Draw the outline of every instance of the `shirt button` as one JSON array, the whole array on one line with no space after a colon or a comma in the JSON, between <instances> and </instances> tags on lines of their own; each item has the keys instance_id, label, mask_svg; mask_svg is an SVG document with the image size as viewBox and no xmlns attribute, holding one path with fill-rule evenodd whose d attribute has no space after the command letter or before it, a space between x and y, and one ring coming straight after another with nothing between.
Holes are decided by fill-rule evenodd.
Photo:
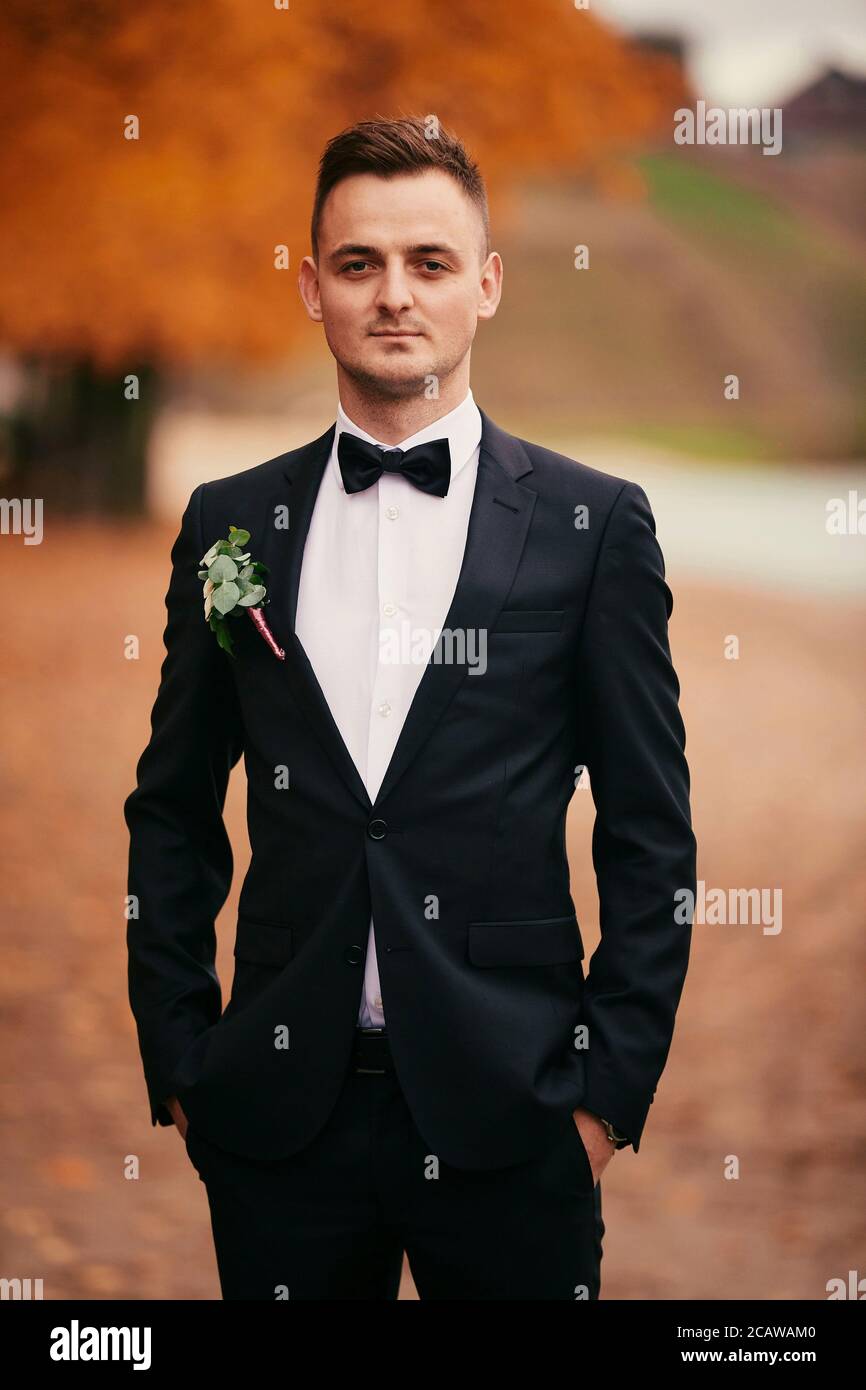
<instances>
[{"instance_id":1,"label":"shirt button","mask_svg":"<svg viewBox=\"0 0 866 1390\"><path fill-rule=\"evenodd\" d=\"M387 518L393 520L399 516L399 508L394 505L387 506L386 513L385 512Z\"/></svg>"},{"instance_id":2,"label":"shirt button","mask_svg":"<svg viewBox=\"0 0 866 1390\"><path fill-rule=\"evenodd\" d=\"M384 605L383 611L385 615L389 617L394 615L397 611L396 605L392 603L388 603Z\"/></svg>"},{"instance_id":3,"label":"shirt button","mask_svg":"<svg viewBox=\"0 0 866 1390\"><path fill-rule=\"evenodd\" d=\"M379 1009L383 1008L382 1007L382 997L377 997L374 1001L374 1006Z\"/></svg>"},{"instance_id":4,"label":"shirt button","mask_svg":"<svg viewBox=\"0 0 866 1390\"><path fill-rule=\"evenodd\" d=\"M387 702L382 702L378 708L378 712L381 716L385 717L389 715L391 711L391 705Z\"/></svg>"}]
</instances>

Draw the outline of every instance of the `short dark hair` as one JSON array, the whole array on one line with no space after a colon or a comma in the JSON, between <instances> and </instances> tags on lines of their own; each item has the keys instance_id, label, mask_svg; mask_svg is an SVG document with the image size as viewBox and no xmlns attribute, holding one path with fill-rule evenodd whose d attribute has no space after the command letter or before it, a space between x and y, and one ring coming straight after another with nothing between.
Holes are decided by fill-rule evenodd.
<instances>
[{"instance_id":1,"label":"short dark hair","mask_svg":"<svg viewBox=\"0 0 866 1390\"><path fill-rule=\"evenodd\" d=\"M484 259L490 254L489 216L486 189L479 169L457 136L443 127L435 118L405 117L362 121L342 131L328 142L320 160L311 223L311 240L314 260L318 261L318 232L323 206L328 195L341 180L358 173L371 173L387 179L402 174L417 173L429 168L439 169L453 177L476 207L482 220Z\"/></svg>"}]
</instances>

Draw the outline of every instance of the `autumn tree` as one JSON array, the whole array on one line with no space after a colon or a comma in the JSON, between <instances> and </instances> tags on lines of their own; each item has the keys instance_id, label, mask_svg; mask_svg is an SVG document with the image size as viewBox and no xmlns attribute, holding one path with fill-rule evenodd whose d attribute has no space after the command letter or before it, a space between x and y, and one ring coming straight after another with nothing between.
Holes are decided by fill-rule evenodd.
<instances>
[{"instance_id":1,"label":"autumn tree","mask_svg":"<svg viewBox=\"0 0 866 1390\"><path fill-rule=\"evenodd\" d=\"M297 351L307 330L294 279L299 259L309 252L309 219L318 158L326 139L358 119L430 114L461 135L486 174L493 217L504 212L509 189L525 174L569 175L598 169L671 121L671 110L684 100L681 74L673 60L643 52L585 11L558 1L464 0L456 10L410 0L374 7L365 0L269 0L138 0L131 7L99 0L74 5L57 0L7 0L0 23L0 99L5 135L0 160L9 206L0 233L4 283L0 305L0 341L25 371L25 390L6 428L5 493L52 497L58 506L135 511L140 505L149 428L166 374L183 365L272 362Z\"/></svg>"}]
</instances>

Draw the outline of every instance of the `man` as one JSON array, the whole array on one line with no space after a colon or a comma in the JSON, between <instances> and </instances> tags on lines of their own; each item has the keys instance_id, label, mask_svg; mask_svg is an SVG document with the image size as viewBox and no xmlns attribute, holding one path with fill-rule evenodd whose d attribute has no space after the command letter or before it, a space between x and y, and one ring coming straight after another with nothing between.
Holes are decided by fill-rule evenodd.
<instances>
[{"instance_id":1,"label":"man","mask_svg":"<svg viewBox=\"0 0 866 1390\"><path fill-rule=\"evenodd\" d=\"M643 489L505 433L476 405L469 387L470 350L479 319L493 318L501 295L502 261L490 248L485 190L478 169L454 136L409 119L360 123L329 142L320 164L311 242L298 282L310 319L322 324L338 369L337 419L318 440L247 471L194 489L173 551L164 659L149 741L124 811L130 832L129 982L154 1124L176 1123L207 1191L223 1298L396 1298L405 1250L421 1299L598 1298L602 1247L600 1177L616 1148L638 1145L669 1047L688 960L691 924L676 911L677 893L696 887L685 740L666 628L673 602ZM244 551L267 567L267 643L251 621L233 622L234 652L224 651L202 614L202 558L232 525L250 534ZM213 923L229 892L233 859L222 816L229 771L244 752L252 860L240 894L232 998L222 1014ZM587 767L596 810L593 845L602 938L584 980L583 947L570 891L563 827L581 767Z\"/></svg>"}]
</instances>

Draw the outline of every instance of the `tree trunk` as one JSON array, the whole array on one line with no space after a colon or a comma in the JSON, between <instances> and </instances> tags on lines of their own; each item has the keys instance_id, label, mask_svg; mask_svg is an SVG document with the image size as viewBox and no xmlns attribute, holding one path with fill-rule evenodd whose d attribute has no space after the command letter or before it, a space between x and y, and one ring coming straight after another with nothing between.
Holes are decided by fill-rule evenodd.
<instances>
[{"instance_id":1,"label":"tree trunk","mask_svg":"<svg viewBox=\"0 0 866 1390\"><path fill-rule=\"evenodd\" d=\"M138 515L144 510L148 445L161 394L161 377L155 368L147 364L130 367L122 373L103 373L88 360L68 361L33 358L24 361L25 386L11 416L6 421L6 456L2 487L6 497L42 497L44 506L68 515ZM128 398L132 377L136 377L138 398Z\"/></svg>"}]
</instances>

